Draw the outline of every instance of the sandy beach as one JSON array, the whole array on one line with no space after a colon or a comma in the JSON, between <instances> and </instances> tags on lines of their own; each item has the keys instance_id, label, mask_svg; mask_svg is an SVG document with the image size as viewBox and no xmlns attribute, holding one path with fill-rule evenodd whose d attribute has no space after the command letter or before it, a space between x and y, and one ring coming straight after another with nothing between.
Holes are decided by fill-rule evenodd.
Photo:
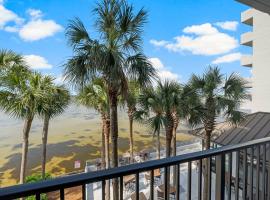
<instances>
[{"instance_id":1,"label":"sandy beach","mask_svg":"<svg viewBox=\"0 0 270 200\"><path fill-rule=\"evenodd\" d=\"M99 116L94 110L90 110L83 107L72 104L63 115L55 118L50 123L48 143L47 171L54 176L59 176L64 174L83 170L86 161L92 161L100 157L101 141L101 133L100 129L101 125ZM11 118L4 113L0 113L0 125L1 129L0 138L0 151L2 156L0 158L0 176L1 180L0 187L16 184L19 176L19 169L21 157L21 138L23 121ZM42 123L41 119L36 119L33 124L30 135L29 142L29 150L27 170L27 175L40 171L41 155L41 137ZM147 149L151 151L155 150L154 143L155 139L151 134L151 130L144 125L135 122L134 127L134 145L135 151L139 151L143 149ZM119 113L119 154L126 152L129 147L128 119L126 114L122 109ZM187 143L194 139L191 136L183 134L179 131L177 139L181 142ZM74 161L80 161L81 165L80 169L74 169ZM165 141L162 136L162 143L164 147Z\"/></svg>"}]
</instances>

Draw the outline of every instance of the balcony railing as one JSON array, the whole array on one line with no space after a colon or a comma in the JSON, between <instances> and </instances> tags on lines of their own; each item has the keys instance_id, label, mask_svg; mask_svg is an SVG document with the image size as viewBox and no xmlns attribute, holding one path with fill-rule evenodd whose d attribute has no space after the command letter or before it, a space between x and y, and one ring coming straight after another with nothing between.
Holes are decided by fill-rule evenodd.
<instances>
[{"instance_id":1,"label":"balcony railing","mask_svg":"<svg viewBox=\"0 0 270 200\"><path fill-rule=\"evenodd\" d=\"M168 199L171 186L168 185L168 171L172 172L175 170L168 170L175 165L177 177L173 186L175 190L173 194L174 199L179 199L182 191L180 189L181 170L183 164L187 164L187 178L185 183L187 189L185 195L187 200L196 199L202 199L203 179L203 163L208 161L211 171L210 176L208 176L208 187L209 199L214 199L218 200L223 199L256 199L265 200L270 198L270 178L269 174L270 168L269 162L270 158L269 149L270 151L270 138L263 138L245 143L222 147L163 159L150 161L126 166L93 172L84 173L57 178L41 182L13 186L0 189L0 200L14 199L34 195L37 200L41 199L41 194L48 193L54 191L59 191L59 196L61 200L65 200L65 189L77 186L82 186L82 199L86 199L86 184L101 182L102 199L105 199L105 188L106 180L113 179L118 179L119 183L119 198L123 200L124 188L123 177L129 175L135 175L134 199L140 200L140 188L139 181L141 173L150 172L150 182L148 186L149 190L149 199L156 199L154 191L155 182L154 181L154 169L164 169L162 178L164 186L163 199ZM192 163L196 162L198 167L195 179L192 170ZM194 185L194 180L198 182ZM197 194L196 198L192 195Z\"/></svg>"}]
</instances>

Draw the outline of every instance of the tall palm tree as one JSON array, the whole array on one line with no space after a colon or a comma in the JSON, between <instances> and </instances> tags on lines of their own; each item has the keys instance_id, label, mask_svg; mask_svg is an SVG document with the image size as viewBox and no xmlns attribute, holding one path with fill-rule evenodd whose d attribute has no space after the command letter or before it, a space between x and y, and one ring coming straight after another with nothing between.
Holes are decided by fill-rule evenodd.
<instances>
[{"instance_id":1,"label":"tall palm tree","mask_svg":"<svg viewBox=\"0 0 270 200\"><path fill-rule=\"evenodd\" d=\"M103 79L99 78L97 78L92 81L92 83L86 86L81 90L77 96L77 101L81 104L89 108L93 108L97 111L98 111L101 116L102 126L102 144L104 144L102 148L103 153L102 154L103 159L101 159L105 161L105 167L106 169L110 168L110 155L109 157L110 151L110 140L109 142L110 136L110 126L109 105L109 101L107 92L107 88L105 84ZM109 181L106 181L106 199L110 199L110 186Z\"/></svg>"},{"instance_id":2,"label":"tall palm tree","mask_svg":"<svg viewBox=\"0 0 270 200\"><path fill-rule=\"evenodd\" d=\"M134 155L134 151L133 132L133 127L134 115L136 111L136 108L138 99L140 92L140 88L138 82L134 81L129 81L128 84L128 91L125 99L127 107L128 112L127 110L129 121L129 138L130 148L131 162L133 162Z\"/></svg>"},{"instance_id":3,"label":"tall palm tree","mask_svg":"<svg viewBox=\"0 0 270 200\"><path fill-rule=\"evenodd\" d=\"M96 16L95 26L100 36L98 40L91 38L83 24L79 19L71 20L66 32L69 42L73 49L74 56L68 60L65 66L65 78L76 86L82 87L94 77L98 76L103 78L108 88L109 101L110 105L110 123L112 146L112 167L118 167L118 121L117 112L118 96L127 92L127 83L129 78L136 80L143 87L151 83L152 77L155 76L155 71L147 59L143 54L141 49L143 26L146 21L146 12L142 9L136 13L133 6L128 4L125 0L103 0L97 4L94 13ZM114 199L119 199L118 183L118 179L113 179L114 193Z\"/></svg>"},{"instance_id":4,"label":"tall palm tree","mask_svg":"<svg viewBox=\"0 0 270 200\"><path fill-rule=\"evenodd\" d=\"M45 176L46 168L47 146L47 142L49 125L49 121L54 117L61 114L64 111L68 104L70 99L69 91L62 85L55 85L53 82L53 78L49 76L44 76L43 79L42 83L41 88L44 94L44 101L40 102L37 102L41 105L39 106L38 104L38 111L41 116L43 119L42 143L42 166L41 164L42 172L42 177L44 180Z\"/></svg>"},{"instance_id":5,"label":"tall palm tree","mask_svg":"<svg viewBox=\"0 0 270 200\"><path fill-rule=\"evenodd\" d=\"M3 110L7 113L14 117L24 119L23 137L22 148L22 155L20 173L20 184L24 183L25 179L27 159L28 149L28 143L29 134L34 116L37 112L37 107L44 99L44 94L41 88L43 79L40 73L28 73L17 70L12 69L10 72L0 77L1 81L0 101L0 105Z\"/></svg>"},{"instance_id":6,"label":"tall palm tree","mask_svg":"<svg viewBox=\"0 0 270 200\"><path fill-rule=\"evenodd\" d=\"M189 84L193 89L197 91L200 98L199 106L200 108L199 110L194 112L191 117L191 122L197 124L203 124L205 131L205 135L204 139L205 149L210 149L210 141L212 132L214 129L216 124L216 120L218 116L223 115L223 117L234 124L238 122L243 119L244 115L239 109L240 105L247 97L245 82L241 77L234 73L227 77L223 75L218 67L209 67L205 73L201 76L192 75ZM209 166L209 160L204 162L204 186L203 199L207 200L209 196L208 186Z\"/></svg>"}]
</instances>

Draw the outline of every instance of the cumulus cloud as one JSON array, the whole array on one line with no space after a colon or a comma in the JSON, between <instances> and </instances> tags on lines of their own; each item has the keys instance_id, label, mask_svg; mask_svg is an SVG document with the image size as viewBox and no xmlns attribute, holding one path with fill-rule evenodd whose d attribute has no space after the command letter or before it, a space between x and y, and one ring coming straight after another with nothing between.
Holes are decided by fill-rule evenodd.
<instances>
[{"instance_id":1,"label":"cumulus cloud","mask_svg":"<svg viewBox=\"0 0 270 200\"><path fill-rule=\"evenodd\" d=\"M237 61L241 59L241 53L233 53L229 54L219 57L211 63L214 64L229 63Z\"/></svg>"},{"instance_id":2,"label":"cumulus cloud","mask_svg":"<svg viewBox=\"0 0 270 200\"><path fill-rule=\"evenodd\" d=\"M11 23L19 24L23 22L23 19L18 16L18 15L13 12L14 11L9 10L2 5L3 1L0 4L0 29L3 29L6 24Z\"/></svg>"},{"instance_id":3,"label":"cumulus cloud","mask_svg":"<svg viewBox=\"0 0 270 200\"><path fill-rule=\"evenodd\" d=\"M63 30L63 27L55 22L54 20L48 20L42 19L43 14L41 10L35 9L29 9L26 11L29 16L29 20L28 21L24 19L19 17L17 14L10 10L6 9L2 3L4 2L0 0L0 29L5 30L3 31L9 32L18 33L19 37L23 39L25 41L35 41L49 37L50 37Z\"/></svg>"},{"instance_id":4,"label":"cumulus cloud","mask_svg":"<svg viewBox=\"0 0 270 200\"><path fill-rule=\"evenodd\" d=\"M33 20L25 24L19 31L19 35L23 40L28 41L34 41L46 38L52 36L56 33L62 30L62 26L61 26L52 20L48 20L36 19L38 20Z\"/></svg>"},{"instance_id":5,"label":"cumulus cloud","mask_svg":"<svg viewBox=\"0 0 270 200\"><path fill-rule=\"evenodd\" d=\"M153 66L157 71L157 73L160 79L163 80L179 80L179 78L178 74L176 74L167 69L159 58L149 58L149 60Z\"/></svg>"},{"instance_id":6,"label":"cumulus cloud","mask_svg":"<svg viewBox=\"0 0 270 200\"><path fill-rule=\"evenodd\" d=\"M203 55L207 56L212 55L218 55L227 53L234 49L238 47L238 40L235 38L225 33L220 32L217 28L213 27L213 25L209 23L205 23L205 24L189 26L183 29L184 35L176 36L172 42L164 42L164 40L159 41L155 40L150 41L154 46L163 47L171 51L176 52L189 52L195 55Z\"/></svg>"},{"instance_id":7,"label":"cumulus cloud","mask_svg":"<svg viewBox=\"0 0 270 200\"><path fill-rule=\"evenodd\" d=\"M30 67L33 69L48 69L52 68L52 65L48 63L48 62L44 57L37 55L25 55L24 58L25 61L28 65Z\"/></svg>"},{"instance_id":8,"label":"cumulus cloud","mask_svg":"<svg viewBox=\"0 0 270 200\"><path fill-rule=\"evenodd\" d=\"M215 23L215 25L225 30L236 31L239 23L236 21L227 21L223 22L219 22Z\"/></svg>"}]
</instances>

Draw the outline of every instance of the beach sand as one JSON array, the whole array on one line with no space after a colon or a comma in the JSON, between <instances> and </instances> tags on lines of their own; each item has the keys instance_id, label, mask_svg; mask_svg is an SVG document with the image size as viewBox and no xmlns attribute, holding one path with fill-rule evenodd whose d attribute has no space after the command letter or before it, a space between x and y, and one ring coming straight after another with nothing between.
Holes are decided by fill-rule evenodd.
<instances>
[{"instance_id":1,"label":"beach sand","mask_svg":"<svg viewBox=\"0 0 270 200\"><path fill-rule=\"evenodd\" d=\"M99 116L94 110L90 110L73 104L67 110L64 114L51 120L50 124L47 151L47 172L52 173L53 177L75 172L83 171L85 166L86 161L93 161L97 158L100 158L101 142L101 124ZM11 118L0 112L0 150L1 154L0 161L0 187L12 185L18 183L19 172L21 157L21 146L23 121ZM29 142L29 150L27 168L27 175L40 172L41 154L41 142L42 120L37 118L33 124L30 135ZM135 152L145 149L154 151L155 137L154 139L149 128L144 125L134 122L134 144ZM119 111L119 154L127 152L129 148L128 118L124 111ZM189 135L183 134L178 130L177 139L180 142L191 142L194 138ZM74 169L74 161L80 161L81 165L80 169ZM162 146L165 147L165 141L162 136Z\"/></svg>"}]
</instances>

